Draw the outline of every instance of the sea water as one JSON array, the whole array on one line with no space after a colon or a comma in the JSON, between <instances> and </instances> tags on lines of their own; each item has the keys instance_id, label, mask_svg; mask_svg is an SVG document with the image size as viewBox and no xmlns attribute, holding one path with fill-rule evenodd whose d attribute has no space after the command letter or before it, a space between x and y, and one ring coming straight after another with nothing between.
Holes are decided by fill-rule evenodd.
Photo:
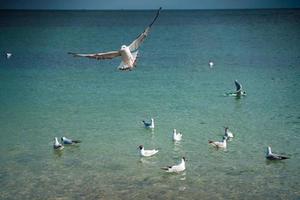
<instances>
[{"instance_id":1,"label":"sea water","mask_svg":"<svg viewBox=\"0 0 300 200\"><path fill-rule=\"evenodd\" d=\"M299 136L300 124L300 93L299 89L300 73L300 10L249 10L173 11L163 10L140 49L137 67L132 72L117 71L120 59L96 61L91 59L71 57L67 52L93 53L118 50L122 44L128 45L142 32L155 16L155 11L1 11L0 18L0 186L0 199L254 199L300 199L300 193ZM235 136L228 144L227 150L218 150L208 145L208 140L220 141L224 133L224 126L228 126ZM83 141L78 145L67 146L61 151L53 150L54 137L63 136ZM178 163L183 155L188 159L185 172L177 174L168 174L159 168ZM276 152L289 156L289 161L269 162L264 158L268 144ZM234 79L242 84L247 96L239 99L223 95L235 90ZM142 143L146 149L158 148L160 153L150 158L140 158L137 148ZM178 143L172 142L172 132L174 128L183 133L183 140ZM155 121L155 130L143 128L142 120L150 121L151 116ZM6 51L13 54L9 60L5 58ZM213 61L215 66L209 67L208 62Z\"/></svg>"}]
</instances>

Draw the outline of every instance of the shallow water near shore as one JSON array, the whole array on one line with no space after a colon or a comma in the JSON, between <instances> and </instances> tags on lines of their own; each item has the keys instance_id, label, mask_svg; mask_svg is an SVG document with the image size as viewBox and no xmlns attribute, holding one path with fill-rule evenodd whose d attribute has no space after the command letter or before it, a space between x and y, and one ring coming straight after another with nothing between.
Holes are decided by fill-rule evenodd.
<instances>
[{"instance_id":1,"label":"shallow water near shore","mask_svg":"<svg viewBox=\"0 0 300 200\"><path fill-rule=\"evenodd\" d=\"M128 44L142 31L155 15L155 11L3 11L0 17L0 51L14 53L9 60L3 55L0 60L0 199L254 199L300 199L299 141L300 119L299 87L300 73L300 10L230 10L225 11L162 11L149 36L141 47L137 68L130 72L117 71L120 59L100 61L72 57L66 52L95 52L119 49L122 44ZM225 125L236 135L228 144L227 150L217 150L209 146L208 140L222 140ZM63 136L83 140L79 145L67 146L61 151L53 151L53 138ZM159 168L180 162L182 156L187 156L186 171L179 174L166 174ZM274 152L282 153L292 158L281 162L269 162L264 158L267 145L272 146ZM234 79L240 80L248 96L239 99L223 95L235 90ZM159 154L150 158L140 158L137 149L141 143L146 149L159 148ZM173 127L183 133L183 140L177 144L172 141ZM149 121L152 116L155 121L155 130L144 129L141 120ZM215 64L212 69L208 64L211 59Z\"/></svg>"}]
</instances>

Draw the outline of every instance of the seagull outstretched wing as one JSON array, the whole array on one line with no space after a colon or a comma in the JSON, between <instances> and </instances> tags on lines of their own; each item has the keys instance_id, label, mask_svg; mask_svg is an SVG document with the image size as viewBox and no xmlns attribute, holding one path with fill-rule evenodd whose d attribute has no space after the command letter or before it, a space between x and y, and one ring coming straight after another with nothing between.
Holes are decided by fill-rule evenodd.
<instances>
[{"instance_id":1,"label":"seagull outstretched wing","mask_svg":"<svg viewBox=\"0 0 300 200\"><path fill-rule=\"evenodd\" d=\"M139 48L139 47L143 42L148 35L150 31L150 29L153 24L157 19L159 15L162 8L160 7L155 17L148 27L144 30L144 32L139 35L129 46L130 51L134 51Z\"/></svg>"},{"instance_id":2,"label":"seagull outstretched wing","mask_svg":"<svg viewBox=\"0 0 300 200\"><path fill-rule=\"evenodd\" d=\"M242 89L242 85L236 80L235 79L236 92L238 92Z\"/></svg>"},{"instance_id":3,"label":"seagull outstretched wing","mask_svg":"<svg viewBox=\"0 0 300 200\"><path fill-rule=\"evenodd\" d=\"M119 51L111 51L109 52L101 53L87 54L75 53L69 52L69 54L73 55L75 57L84 57L96 59L98 60L103 59L111 59L122 55L120 53Z\"/></svg>"}]
</instances>

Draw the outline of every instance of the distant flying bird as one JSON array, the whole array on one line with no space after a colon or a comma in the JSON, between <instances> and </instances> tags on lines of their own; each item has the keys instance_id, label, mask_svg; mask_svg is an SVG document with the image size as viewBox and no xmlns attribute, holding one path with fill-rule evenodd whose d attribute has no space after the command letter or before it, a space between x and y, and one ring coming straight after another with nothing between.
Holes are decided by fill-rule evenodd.
<instances>
[{"instance_id":1,"label":"distant flying bird","mask_svg":"<svg viewBox=\"0 0 300 200\"><path fill-rule=\"evenodd\" d=\"M140 151L140 155L144 157L149 157L154 155L159 152L158 151L158 150L155 149L151 150L145 150L143 145L141 145L138 147Z\"/></svg>"},{"instance_id":2,"label":"distant flying bird","mask_svg":"<svg viewBox=\"0 0 300 200\"><path fill-rule=\"evenodd\" d=\"M150 123L143 120L144 121L142 121L145 127L145 128L149 128L154 129L155 125L154 124L154 120L155 119L151 118L151 122Z\"/></svg>"},{"instance_id":3,"label":"distant flying bird","mask_svg":"<svg viewBox=\"0 0 300 200\"><path fill-rule=\"evenodd\" d=\"M74 144L82 142L79 140L73 140L65 137L61 137L61 142L64 144Z\"/></svg>"},{"instance_id":4,"label":"distant flying bird","mask_svg":"<svg viewBox=\"0 0 300 200\"><path fill-rule=\"evenodd\" d=\"M227 145L227 137L224 136L223 139L224 140L220 142L218 141L213 141L209 140L209 144L210 144L215 147L218 148L222 148L226 149Z\"/></svg>"},{"instance_id":5,"label":"distant flying bird","mask_svg":"<svg viewBox=\"0 0 300 200\"><path fill-rule=\"evenodd\" d=\"M122 61L118 68L118 69L123 70L132 70L136 65L137 58L138 52L137 48L138 49L148 35L151 27L158 17L160 13L161 9L161 7L160 7L154 19L150 24L144 31L144 32L139 35L129 46L123 45L122 45L120 50L101 53L86 54L76 53L69 52L69 54L73 55L76 57L84 57L91 58L99 60L104 59L110 59L121 56Z\"/></svg>"},{"instance_id":6,"label":"distant flying bird","mask_svg":"<svg viewBox=\"0 0 300 200\"><path fill-rule=\"evenodd\" d=\"M182 135L179 131L178 134L176 129L175 128L173 131L173 141L179 141L182 139Z\"/></svg>"},{"instance_id":7,"label":"distant flying bird","mask_svg":"<svg viewBox=\"0 0 300 200\"><path fill-rule=\"evenodd\" d=\"M169 166L161 168L162 169L166 171L166 172L177 173L184 171L186 169L185 164L186 158L184 157L182 157L181 163L177 165Z\"/></svg>"},{"instance_id":8,"label":"distant flying bird","mask_svg":"<svg viewBox=\"0 0 300 200\"><path fill-rule=\"evenodd\" d=\"M289 159L289 157L281 155L280 155L273 153L272 154L271 148L272 147L268 146L266 155L266 159L271 160L278 160Z\"/></svg>"},{"instance_id":9,"label":"distant flying bird","mask_svg":"<svg viewBox=\"0 0 300 200\"><path fill-rule=\"evenodd\" d=\"M64 146L58 142L57 136L56 138L55 136L54 141L53 148L56 149L60 150L64 148Z\"/></svg>"}]
</instances>

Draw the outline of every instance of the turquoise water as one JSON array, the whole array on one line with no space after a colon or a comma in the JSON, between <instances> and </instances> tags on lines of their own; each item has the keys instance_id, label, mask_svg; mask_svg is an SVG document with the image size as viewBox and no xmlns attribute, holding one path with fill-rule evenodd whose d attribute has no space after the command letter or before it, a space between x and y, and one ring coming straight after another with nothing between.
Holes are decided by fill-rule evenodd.
<instances>
[{"instance_id":1,"label":"turquoise water","mask_svg":"<svg viewBox=\"0 0 300 200\"><path fill-rule=\"evenodd\" d=\"M129 44L155 16L155 11L3 11L0 16L0 50L3 54L0 63L0 199L254 199L300 199L300 151L299 146L300 114L299 90L300 70L300 10L229 10L225 11L162 11L161 15L141 48L137 68L130 72L117 71L120 59L100 61L73 58L66 52L95 52L119 49L122 44ZM208 140L221 140L224 126L229 126L235 137L229 144L226 151L216 150L208 145ZM54 137L62 136L83 140L79 146L67 146L61 151L54 151L52 147ZM187 156L186 172L173 175L164 173L160 168L180 161L181 156ZM268 162L264 157L267 145L271 145L274 151L292 157L282 162ZM223 96L227 92L234 91L234 79L239 80L247 92L247 97L239 99ZM158 155L148 159L138 157L137 147L142 143L146 149L160 148ZM183 133L183 141L175 144L171 140L173 127ZM152 116L157 126L153 131L145 129L141 121L149 121ZM7 50L13 52L11 59L6 59L4 54ZM209 60L213 60L215 64L211 70L208 65Z\"/></svg>"}]
</instances>

